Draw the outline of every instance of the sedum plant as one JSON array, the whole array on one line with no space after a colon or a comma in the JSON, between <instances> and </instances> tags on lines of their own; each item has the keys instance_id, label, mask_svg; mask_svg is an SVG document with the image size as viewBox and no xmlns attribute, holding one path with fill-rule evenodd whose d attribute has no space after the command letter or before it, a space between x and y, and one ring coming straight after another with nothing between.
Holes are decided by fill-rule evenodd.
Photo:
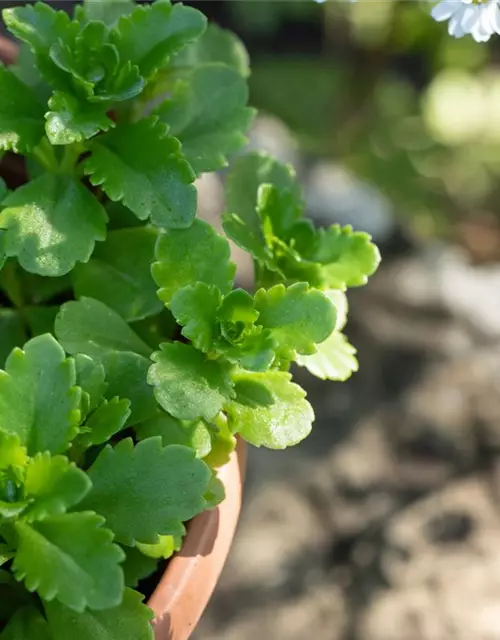
<instances>
[{"instance_id":1,"label":"sedum plant","mask_svg":"<svg viewBox=\"0 0 500 640\"><path fill-rule=\"evenodd\" d=\"M73 19L41 3L3 10L4 23L21 44L18 61L10 68L0 66L0 167L23 167L18 181L0 182L0 537L1 640L144 640L152 637L151 614L136 587L182 544L186 521L221 502L225 494L216 472L235 448L236 434L253 445L281 449L299 442L309 434L314 415L302 389L292 381L289 369L294 362L323 379L344 380L356 369L355 351L342 332L347 313L346 288L364 285L379 263L379 253L366 234L344 227L316 228L304 215L304 204L292 168L260 153L241 155L254 111L247 106L248 59L236 36L207 23L200 11L161 0L145 7L118 0L111 2L87 2L77 8ZM196 177L225 168L234 153L239 154L226 175L227 209L223 216L224 236L196 216ZM255 293L236 288L228 238L251 254L255 265Z\"/></svg>"}]
</instances>

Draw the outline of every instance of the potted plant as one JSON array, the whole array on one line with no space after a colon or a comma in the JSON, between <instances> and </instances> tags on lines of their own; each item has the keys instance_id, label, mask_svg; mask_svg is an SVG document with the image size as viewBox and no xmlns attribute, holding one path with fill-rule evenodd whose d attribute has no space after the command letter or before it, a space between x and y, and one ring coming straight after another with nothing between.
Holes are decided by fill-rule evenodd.
<instances>
[{"instance_id":1,"label":"potted plant","mask_svg":"<svg viewBox=\"0 0 500 640\"><path fill-rule=\"evenodd\" d=\"M239 509L243 441L280 450L297 443L309 434L314 415L302 389L291 380L289 369L294 362L322 378L342 380L357 368L353 349L342 333L347 311L345 289L364 284L379 264L379 253L368 236L344 226L318 230L303 215L303 201L292 169L264 154L239 155L227 174L224 237L196 216L196 177L228 166L228 156L243 150L254 111L247 106L248 61L238 38L206 22L195 9L161 0L145 7L118 0L79 4L72 19L42 3L3 10L3 21L20 43L18 58L8 44L0 47L5 64L0 69L0 218L0 529L1 639L52 640L187 638L207 602L228 551ZM234 287L235 270L227 237L254 256L256 293ZM150 589L144 581L151 576L157 585Z\"/></svg>"}]
</instances>

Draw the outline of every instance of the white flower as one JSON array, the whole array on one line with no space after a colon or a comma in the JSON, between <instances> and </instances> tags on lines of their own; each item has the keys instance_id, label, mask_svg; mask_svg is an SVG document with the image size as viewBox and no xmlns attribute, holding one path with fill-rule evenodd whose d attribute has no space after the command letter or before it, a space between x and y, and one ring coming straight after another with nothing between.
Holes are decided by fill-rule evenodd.
<instances>
[{"instance_id":1,"label":"white flower","mask_svg":"<svg viewBox=\"0 0 500 640\"><path fill-rule=\"evenodd\" d=\"M431 14L434 19L438 21L449 20L448 29L449 34L457 38L460 38L469 33L477 42L485 42L495 33L500 34L500 11L499 0L441 0L432 10Z\"/></svg>"}]
</instances>

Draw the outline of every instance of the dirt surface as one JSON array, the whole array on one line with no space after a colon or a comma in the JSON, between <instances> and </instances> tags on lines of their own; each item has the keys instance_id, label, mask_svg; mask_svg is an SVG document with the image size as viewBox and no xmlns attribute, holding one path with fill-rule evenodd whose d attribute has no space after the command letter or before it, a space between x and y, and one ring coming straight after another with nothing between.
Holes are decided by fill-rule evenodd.
<instances>
[{"instance_id":1,"label":"dirt surface","mask_svg":"<svg viewBox=\"0 0 500 640\"><path fill-rule=\"evenodd\" d=\"M473 265L466 253L438 244L395 255L391 250L372 284L351 296L351 339L360 351L361 371L345 384L323 383L297 372L317 413L315 431L308 441L286 452L251 451L246 501L239 531L221 583L196 633L195 640L308 640L500 640L500 313L500 278L498 265Z\"/></svg>"}]
</instances>

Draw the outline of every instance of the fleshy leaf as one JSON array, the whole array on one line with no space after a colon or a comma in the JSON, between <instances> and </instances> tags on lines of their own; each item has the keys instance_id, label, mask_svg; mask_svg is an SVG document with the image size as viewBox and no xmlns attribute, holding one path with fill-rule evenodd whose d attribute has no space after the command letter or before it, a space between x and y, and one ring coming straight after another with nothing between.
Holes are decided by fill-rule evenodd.
<instances>
[{"instance_id":1,"label":"fleshy leaf","mask_svg":"<svg viewBox=\"0 0 500 640\"><path fill-rule=\"evenodd\" d=\"M159 536L159 541L153 544L147 544L137 543L137 546L144 555L154 558L160 558L167 559L171 557L174 553L180 549L182 540L172 535L166 536Z\"/></svg>"},{"instance_id":2,"label":"fleshy leaf","mask_svg":"<svg viewBox=\"0 0 500 640\"><path fill-rule=\"evenodd\" d=\"M47 3L38 2L34 5L28 5L6 9L1 14L8 29L15 37L29 45L36 58L36 62L40 71L49 82L59 87L69 87L69 78L52 61L49 55L49 50L53 43L66 36L71 32L75 33L78 28L76 24L71 22L67 13L63 11L55 11Z\"/></svg>"},{"instance_id":3,"label":"fleshy leaf","mask_svg":"<svg viewBox=\"0 0 500 640\"><path fill-rule=\"evenodd\" d=\"M240 373L234 376L235 383L240 384L244 381L252 381L266 386L272 395L273 403L268 405L261 405L253 407L235 402L228 403L225 407L230 428L234 433L238 433L250 443L258 447L263 446L273 449L282 449L296 444L302 440L310 433L314 416L312 408L305 398L305 392L297 385L291 382L291 375L285 372L275 371L269 371L265 373Z\"/></svg>"},{"instance_id":4,"label":"fleshy leaf","mask_svg":"<svg viewBox=\"0 0 500 640\"><path fill-rule=\"evenodd\" d=\"M0 635L0 640L52 640L47 622L35 607L30 605L21 608L14 613Z\"/></svg>"},{"instance_id":5,"label":"fleshy leaf","mask_svg":"<svg viewBox=\"0 0 500 640\"><path fill-rule=\"evenodd\" d=\"M113 535L111 531L103 527L104 519L94 513L86 512L78 512L55 516L30 524L20 521L16 523L18 538L18 547L12 570L17 580L24 580L27 591L36 591L45 601L57 600L75 611L82 612L87 606L98 610L116 606L121 602L124 582L122 570L119 563L124 559L124 554L118 546L112 543Z\"/></svg>"},{"instance_id":6,"label":"fleshy leaf","mask_svg":"<svg viewBox=\"0 0 500 640\"><path fill-rule=\"evenodd\" d=\"M356 350L348 341L345 335L335 330L323 343L317 346L317 352L311 355L295 357L298 365L306 367L313 375L323 380L346 381L358 368L358 362L356 356Z\"/></svg>"},{"instance_id":7,"label":"fleshy leaf","mask_svg":"<svg viewBox=\"0 0 500 640\"><path fill-rule=\"evenodd\" d=\"M163 0L155 3L151 6L137 6L131 14L120 18L112 35L112 40L118 49L121 58L129 60L140 68L141 72L145 77L149 77L155 70L165 65L171 56L175 55L186 45L202 34L206 27L206 19L204 15L195 9L178 4L172 6L171 3Z\"/></svg>"},{"instance_id":8,"label":"fleshy leaf","mask_svg":"<svg viewBox=\"0 0 500 640\"><path fill-rule=\"evenodd\" d=\"M0 151L13 151L17 153L28 151L38 144L44 133L43 126L44 109L31 89L21 82L12 72L0 65Z\"/></svg>"},{"instance_id":9,"label":"fleshy leaf","mask_svg":"<svg viewBox=\"0 0 500 640\"><path fill-rule=\"evenodd\" d=\"M114 351L107 355L105 363L108 386L107 397L111 398L115 396L126 397L131 401L131 413L128 423L134 424L153 417L160 411L154 396L153 389L147 382L147 376L151 363L149 359L135 353Z\"/></svg>"},{"instance_id":10,"label":"fleshy leaf","mask_svg":"<svg viewBox=\"0 0 500 640\"><path fill-rule=\"evenodd\" d=\"M73 354L83 353L98 362L105 360L106 354L113 351L123 351L134 352L149 357L151 349L132 331L123 318L104 304L91 298L82 298L79 300L66 303L62 306L55 323L55 332L59 340L67 352Z\"/></svg>"},{"instance_id":11,"label":"fleshy leaf","mask_svg":"<svg viewBox=\"0 0 500 640\"><path fill-rule=\"evenodd\" d=\"M105 400L90 416L84 425L91 431L82 435L80 440L91 445L98 445L107 442L112 436L120 431L124 428L131 413L130 408L130 401L127 399L120 399L116 397L109 401Z\"/></svg>"},{"instance_id":12,"label":"fleshy leaf","mask_svg":"<svg viewBox=\"0 0 500 640\"><path fill-rule=\"evenodd\" d=\"M77 384L82 390L82 401L85 394L86 398L86 404L83 418L92 410L97 407L103 396L106 391L107 385L105 381L105 374L104 367L85 354L77 354L75 357L77 380Z\"/></svg>"},{"instance_id":13,"label":"fleshy leaf","mask_svg":"<svg viewBox=\"0 0 500 640\"><path fill-rule=\"evenodd\" d=\"M49 110L45 115L47 136L53 145L66 145L81 142L94 136L101 131L107 131L114 126L114 122L106 115L106 107L99 105L95 105L84 102L67 93L61 92L55 92L49 101Z\"/></svg>"},{"instance_id":14,"label":"fleshy leaf","mask_svg":"<svg viewBox=\"0 0 500 640\"><path fill-rule=\"evenodd\" d=\"M227 177L226 190L227 210L229 214L236 214L247 226L252 234L258 239L261 235L261 222L257 212L257 202L259 187L263 184L272 184L278 189L288 189L296 200L300 201L301 196L299 187L295 179L295 174L292 167L281 163L272 157L263 153L251 152L237 159L232 165Z\"/></svg>"},{"instance_id":15,"label":"fleshy leaf","mask_svg":"<svg viewBox=\"0 0 500 640\"><path fill-rule=\"evenodd\" d=\"M248 252L257 260L268 268L273 270L277 270L272 253L267 246L261 230L260 226L255 225L251 227L242 220L237 214L230 213L223 216L223 228L226 235L239 247Z\"/></svg>"},{"instance_id":16,"label":"fleshy leaf","mask_svg":"<svg viewBox=\"0 0 500 640\"><path fill-rule=\"evenodd\" d=\"M156 261L152 267L153 278L160 288L158 294L161 300L168 304L178 289L199 282L218 287L223 294L230 291L235 272L235 265L230 260L230 249L228 241L218 234L207 222L196 219L190 228L182 230L170 230L159 237L156 248Z\"/></svg>"},{"instance_id":17,"label":"fleshy leaf","mask_svg":"<svg viewBox=\"0 0 500 640\"><path fill-rule=\"evenodd\" d=\"M319 229L318 247L312 259L324 265L322 272L328 286L333 289L344 289L348 287L363 286L367 281L369 276L375 272L380 262L380 255L376 246L372 243L369 234L362 232L355 232L350 225L343 227L339 225L333 225L326 230Z\"/></svg>"},{"instance_id":18,"label":"fleshy leaf","mask_svg":"<svg viewBox=\"0 0 500 640\"><path fill-rule=\"evenodd\" d=\"M287 288L282 283L268 290L260 289L255 296L255 307L259 314L258 323L269 330L280 346L280 353L287 358L293 358L293 352L308 355L316 351L315 344L323 342L334 330L336 321L335 309L328 298L318 290L310 289L306 283L297 283Z\"/></svg>"},{"instance_id":19,"label":"fleshy leaf","mask_svg":"<svg viewBox=\"0 0 500 640\"><path fill-rule=\"evenodd\" d=\"M138 440L143 440L147 438L161 436L163 446L175 444L186 446L192 449L200 459L208 455L211 449L211 434L205 423L201 420L192 422L183 422L163 412L161 414L136 426L135 431Z\"/></svg>"},{"instance_id":20,"label":"fleshy leaf","mask_svg":"<svg viewBox=\"0 0 500 640\"><path fill-rule=\"evenodd\" d=\"M264 384L255 379L246 377L248 378L237 379L235 386L236 402L254 408L262 406L271 406L274 402L274 398L269 388Z\"/></svg>"},{"instance_id":21,"label":"fleshy leaf","mask_svg":"<svg viewBox=\"0 0 500 640\"><path fill-rule=\"evenodd\" d=\"M151 117L132 124L124 125L115 130L99 137L92 146L92 154L85 163L84 168L94 186L100 186L112 201L121 201L141 220L150 219L156 226L164 228L184 228L190 225L196 213L196 190L192 182L196 176L182 154L180 144L176 139L168 135L166 125Z\"/></svg>"},{"instance_id":22,"label":"fleshy leaf","mask_svg":"<svg viewBox=\"0 0 500 640\"><path fill-rule=\"evenodd\" d=\"M212 347L213 341L217 333L217 326L216 321L217 311L222 299L219 289L201 282L185 287L176 292L171 301L170 308L178 323L183 326L182 335L189 339L196 348L207 353Z\"/></svg>"},{"instance_id":23,"label":"fleshy leaf","mask_svg":"<svg viewBox=\"0 0 500 640\"><path fill-rule=\"evenodd\" d=\"M84 296L99 300L121 315L127 321L138 320L158 313L164 308L156 293L156 287L151 275L151 266L154 256L155 245L158 234L156 229L141 227L110 231L105 242L97 246L89 263L77 265L73 275L75 294L78 298Z\"/></svg>"},{"instance_id":24,"label":"fleshy leaf","mask_svg":"<svg viewBox=\"0 0 500 640\"><path fill-rule=\"evenodd\" d=\"M142 602L144 596L128 588L124 591L122 603L117 606L103 611L88 611L81 613L77 613L56 601L43 603L50 628L52 640L110 640L154 640L154 635L151 623L154 613Z\"/></svg>"},{"instance_id":25,"label":"fleshy leaf","mask_svg":"<svg viewBox=\"0 0 500 640\"><path fill-rule=\"evenodd\" d=\"M80 22L84 23L90 21L102 21L111 28L121 16L130 14L134 10L135 4L132 0L100 0L84 0L83 4L75 6L75 16Z\"/></svg>"},{"instance_id":26,"label":"fleshy leaf","mask_svg":"<svg viewBox=\"0 0 500 640\"><path fill-rule=\"evenodd\" d=\"M151 544L157 542L157 536L175 533L181 523L193 517L204 509L205 503L203 497L210 479L210 471L204 463L196 458L194 452L186 447L174 445L162 447L161 438L155 437L141 441L134 447L132 439L121 440L113 449L107 445L87 472L94 486L82 503L81 508L92 509L103 515L119 541L130 546L137 541Z\"/></svg>"},{"instance_id":27,"label":"fleshy leaf","mask_svg":"<svg viewBox=\"0 0 500 640\"><path fill-rule=\"evenodd\" d=\"M26 447L22 446L18 436L14 433L10 433L0 430L0 470L8 469L10 467L19 468L23 468L28 461Z\"/></svg>"},{"instance_id":28,"label":"fleshy leaf","mask_svg":"<svg viewBox=\"0 0 500 640\"><path fill-rule=\"evenodd\" d=\"M173 66L182 68L198 66L209 63L222 63L236 70L244 77L248 77L250 73L249 56L241 40L232 32L221 28L215 24L209 23L206 30L201 37L183 49L171 62Z\"/></svg>"},{"instance_id":29,"label":"fleshy leaf","mask_svg":"<svg viewBox=\"0 0 500 640\"><path fill-rule=\"evenodd\" d=\"M87 261L92 253L95 242L105 238L107 216L103 207L82 184L69 175L56 175L47 173L21 187L7 196L3 203L5 208L0 213L0 227L7 230L4 237L4 249L7 256L17 256L22 267L28 271L45 276L61 276L69 272L77 261Z\"/></svg>"},{"instance_id":30,"label":"fleshy leaf","mask_svg":"<svg viewBox=\"0 0 500 640\"><path fill-rule=\"evenodd\" d=\"M152 357L155 363L149 370L148 379L149 384L153 385L156 399L166 412L182 420L195 420L201 417L207 420L213 419L219 412L226 401L233 396L232 384L229 375L230 367L228 363L208 359L192 346L176 342L160 344L161 351L155 352Z\"/></svg>"},{"instance_id":31,"label":"fleshy leaf","mask_svg":"<svg viewBox=\"0 0 500 640\"><path fill-rule=\"evenodd\" d=\"M245 80L237 71L222 64L207 64L196 68L176 83L172 97L163 103L159 112L161 119L169 125L171 135L175 136L181 141L184 154L197 173L215 171L228 165L227 156L241 149L247 142L246 133L254 114L254 110L247 107L248 95L248 88Z\"/></svg>"},{"instance_id":32,"label":"fleshy leaf","mask_svg":"<svg viewBox=\"0 0 500 640\"><path fill-rule=\"evenodd\" d=\"M52 336L47 334L30 340L24 347L24 351L16 348L7 359L5 370L0 372L0 429L10 433L16 433L31 456L39 451L48 451L54 454L64 452L76 431L80 416L78 408L80 400L80 389L75 387L76 377L74 361L66 358L64 351Z\"/></svg>"},{"instance_id":33,"label":"fleshy leaf","mask_svg":"<svg viewBox=\"0 0 500 640\"><path fill-rule=\"evenodd\" d=\"M71 507L79 503L90 489L91 483L84 471L78 468L65 457L60 455L52 457L48 452L36 454L27 465L24 488L25 494L32 502L22 516L29 522L42 519L48 516L56 516L64 513Z\"/></svg>"}]
</instances>

